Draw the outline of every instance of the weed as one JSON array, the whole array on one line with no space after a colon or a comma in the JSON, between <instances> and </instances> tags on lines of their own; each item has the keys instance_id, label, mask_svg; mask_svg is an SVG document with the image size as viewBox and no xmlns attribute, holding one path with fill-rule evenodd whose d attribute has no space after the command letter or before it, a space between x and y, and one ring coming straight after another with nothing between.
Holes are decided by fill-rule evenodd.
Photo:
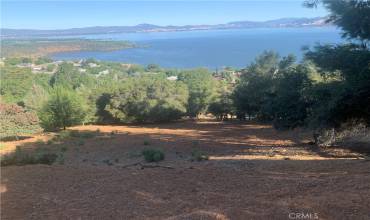
<instances>
[{"instance_id":1,"label":"weed","mask_svg":"<svg viewBox=\"0 0 370 220\"><path fill-rule=\"evenodd\" d=\"M145 161L150 162L157 162L163 160L164 160L165 155L162 150L156 149L146 149L142 151L142 155L144 156Z\"/></svg>"},{"instance_id":2,"label":"weed","mask_svg":"<svg viewBox=\"0 0 370 220\"><path fill-rule=\"evenodd\" d=\"M143 143L145 146L150 145L150 142L147 140L146 139Z\"/></svg>"},{"instance_id":3,"label":"weed","mask_svg":"<svg viewBox=\"0 0 370 220\"><path fill-rule=\"evenodd\" d=\"M193 150L191 154L192 155L192 159L190 160L195 161L199 161L208 160L209 158L209 156L203 152L198 150Z\"/></svg>"},{"instance_id":4,"label":"weed","mask_svg":"<svg viewBox=\"0 0 370 220\"><path fill-rule=\"evenodd\" d=\"M56 158L55 161L56 162L60 164L64 164L64 155L61 151L60 153L58 153Z\"/></svg>"}]
</instances>

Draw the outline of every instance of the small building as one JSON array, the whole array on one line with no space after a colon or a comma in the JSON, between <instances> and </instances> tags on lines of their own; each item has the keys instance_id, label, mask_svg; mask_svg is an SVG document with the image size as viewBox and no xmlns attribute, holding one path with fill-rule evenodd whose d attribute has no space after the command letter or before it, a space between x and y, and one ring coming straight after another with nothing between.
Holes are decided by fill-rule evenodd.
<instances>
[{"instance_id":1,"label":"small building","mask_svg":"<svg viewBox=\"0 0 370 220\"><path fill-rule=\"evenodd\" d=\"M176 76L170 76L166 78L168 79L166 80L174 81L178 80L178 77Z\"/></svg>"}]
</instances>

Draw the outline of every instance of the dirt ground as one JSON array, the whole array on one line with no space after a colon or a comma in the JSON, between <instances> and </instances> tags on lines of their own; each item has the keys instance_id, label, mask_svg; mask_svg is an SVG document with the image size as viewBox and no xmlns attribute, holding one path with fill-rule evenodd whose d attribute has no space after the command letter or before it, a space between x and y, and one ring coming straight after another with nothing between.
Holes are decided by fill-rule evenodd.
<instances>
[{"instance_id":1,"label":"dirt ground","mask_svg":"<svg viewBox=\"0 0 370 220\"><path fill-rule=\"evenodd\" d=\"M83 140L67 139L48 147L66 147L64 164L44 165L9 166L1 168L1 219L149 219L216 219L220 220L233 219L370 219L370 161L364 156L349 150L331 148L321 149L309 144L310 136L307 132L298 130L281 132L275 130L268 125L249 123L202 121L186 121L176 123L133 126L82 126L69 129L83 131L95 131L98 135ZM54 134L45 134L14 142L7 142L0 152L2 154L13 152L15 145L31 149L36 145L51 138ZM144 148L159 148L165 152L165 161L147 164L139 154ZM192 154L195 150L200 151L209 156L209 160L198 162L192 160Z\"/></svg>"}]
</instances>

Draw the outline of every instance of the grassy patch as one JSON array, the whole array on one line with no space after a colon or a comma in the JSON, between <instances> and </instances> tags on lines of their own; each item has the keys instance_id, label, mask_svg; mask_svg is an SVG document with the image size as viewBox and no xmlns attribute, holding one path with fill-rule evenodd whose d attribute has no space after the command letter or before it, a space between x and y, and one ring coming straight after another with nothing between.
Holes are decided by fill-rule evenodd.
<instances>
[{"instance_id":1,"label":"grassy patch","mask_svg":"<svg viewBox=\"0 0 370 220\"><path fill-rule=\"evenodd\" d=\"M143 155L146 162L156 162L164 160L165 156L165 155L162 150L156 149L146 149L142 151L142 155Z\"/></svg>"},{"instance_id":2,"label":"grassy patch","mask_svg":"<svg viewBox=\"0 0 370 220\"><path fill-rule=\"evenodd\" d=\"M17 147L15 151L15 152L12 153L1 157L1 166L21 165L34 164L45 164L50 165L57 161L64 161L64 158L62 153L57 154L59 153L50 152L43 148L38 148L34 151L32 152L28 152L23 150L19 147Z\"/></svg>"}]
</instances>

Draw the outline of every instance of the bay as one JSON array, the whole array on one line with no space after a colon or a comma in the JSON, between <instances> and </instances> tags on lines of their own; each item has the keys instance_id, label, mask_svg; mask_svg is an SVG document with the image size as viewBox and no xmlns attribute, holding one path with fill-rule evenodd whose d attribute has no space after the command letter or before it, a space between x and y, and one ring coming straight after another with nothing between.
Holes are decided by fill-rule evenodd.
<instances>
[{"instance_id":1,"label":"bay","mask_svg":"<svg viewBox=\"0 0 370 220\"><path fill-rule=\"evenodd\" d=\"M266 50L273 50L277 52L282 56L293 54L301 61L303 53L301 48L306 47L312 47L318 44L335 44L343 41L340 36L340 31L334 27L304 27L302 28L268 28L248 29L226 30L214 30L171 32L141 33L132 33L110 34L76 36L79 38L109 40L128 40L136 43L142 47L113 51L87 51L65 52L53 54L52 58L58 60L72 60L94 58L99 60L141 64L143 65L152 64L157 64L163 67L176 68L187 68L204 67L212 69L221 68L227 66L241 68L251 63L255 58L259 54Z\"/></svg>"}]
</instances>

